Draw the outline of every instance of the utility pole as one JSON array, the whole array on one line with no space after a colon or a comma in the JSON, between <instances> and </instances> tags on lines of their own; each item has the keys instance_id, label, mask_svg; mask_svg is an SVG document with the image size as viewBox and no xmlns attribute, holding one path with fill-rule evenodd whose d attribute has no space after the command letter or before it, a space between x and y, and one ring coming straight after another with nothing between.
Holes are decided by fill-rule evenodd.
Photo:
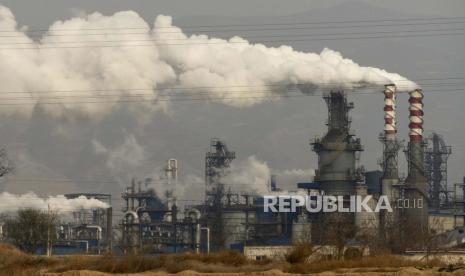
<instances>
[{"instance_id":1,"label":"utility pole","mask_svg":"<svg viewBox=\"0 0 465 276\"><path fill-rule=\"evenodd\" d=\"M51 257L52 255L52 251L51 234L51 211L50 204L48 204L47 221L47 257Z\"/></svg>"}]
</instances>

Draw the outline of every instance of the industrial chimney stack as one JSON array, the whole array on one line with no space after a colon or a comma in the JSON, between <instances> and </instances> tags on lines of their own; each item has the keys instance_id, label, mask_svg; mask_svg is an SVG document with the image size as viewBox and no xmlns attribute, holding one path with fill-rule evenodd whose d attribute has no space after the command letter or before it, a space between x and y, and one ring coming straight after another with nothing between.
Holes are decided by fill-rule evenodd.
<instances>
[{"instance_id":1,"label":"industrial chimney stack","mask_svg":"<svg viewBox=\"0 0 465 276\"><path fill-rule=\"evenodd\" d=\"M381 194L387 196L392 206L396 206L397 200L400 198L401 192L399 184L398 161L398 152L401 146L397 139L396 116L396 86L393 84L385 85L384 94L385 98L384 113L384 132L380 136L380 140L383 145L383 158L381 163L383 170L383 175L381 185ZM381 233L386 239L389 234L394 234L389 232L390 226L399 218L399 214L395 208L396 213L389 213L383 210L380 214L380 227Z\"/></svg>"},{"instance_id":2,"label":"industrial chimney stack","mask_svg":"<svg viewBox=\"0 0 465 276\"><path fill-rule=\"evenodd\" d=\"M408 164L408 176L405 182L405 198L406 196L408 206L404 206L406 217L406 221L413 226L420 230L425 230L428 226L427 182L425 175L424 164L423 122L423 94L421 89L416 89L410 93L409 103L410 121L409 127L410 131L409 136L410 140L408 146L407 152Z\"/></svg>"},{"instance_id":3,"label":"industrial chimney stack","mask_svg":"<svg viewBox=\"0 0 465 276\"><path fill-rule=\"evenodd\" d=\"M399 183L398 166L398 152L400 148L396 135L397 131L396 124L396 85L390 84L385 86L384 95L385 95L384 118L385 123L384 128L384 135L381 135L381 139L384 148L383 153L383 159L382 163L384 171L382 185L382 194L388 196L393 199L397 196L392 187Z\"/></svg>"}]
</instances>

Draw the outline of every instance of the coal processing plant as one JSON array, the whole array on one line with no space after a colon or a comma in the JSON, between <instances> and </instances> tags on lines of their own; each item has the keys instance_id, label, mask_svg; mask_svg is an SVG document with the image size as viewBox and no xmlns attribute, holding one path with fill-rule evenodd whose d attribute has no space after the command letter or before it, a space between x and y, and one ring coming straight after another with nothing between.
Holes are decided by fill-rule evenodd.
<instances>
[{"instance_id":1,"label":"coal processing plant","mask_svg":"<svg viewBox=\"0 0 465 276\"><path fill-rule=\"evenodd\" d=\"M178 206L176 198L168 191L162 200L153 189L144 189L141 181L132 183L123 194L124 212L120 227L122 234L121 250L126 253L142 252L151 254L185 252L205 253L227 249L238 250L252 258L268 257L297 243L306 242L323 247L331 254L331 247L343 245L343 250L356 247L362 252L368 248L382 245L394 252L425 249L425 239L437 239L444 248L460 247L462 242L465 207L462 192L465 188L465 184L448 185L447 180L447 160L452 151L440 134L434 133L425 138L423 132L423 91L418 89L409 92L409 139L406 145L397 137L396 98L396 85L386 85L384 92L384 132L379 135L383 148L380 164L381 170L367 171L360 164L360 156L364 150L361 139L356 137L351 128L350 110L354 108L344 91L332 91L323 96L328 108L327 133L321 138L315 138L309 145L318 158L318 168L313 179L303 183L295 183L295 194L304 194L311 198L320 195L335 196L342 206L350 206L353 196L370 197L366 204L374 208L383 198L387 198L392 210L349 212L338 213L311 212L302 205L289 212L267 212L265 208L267 197L263 194L232 191L226 180L236 156L223 139L211 139L210 148L205 157L205 200L198 204ZM168 183L177 182L178 164L175 158L167 161L165 172ZM287 195L285 191L280 189L277 177L270 175L268 195ZM399 174L399 152L404 149L408 173L405 178Z\"/></svg>"},{"instance_id":2,"label":"coal processing plant","mask_svg":"<svg viewBox=\"0 0 465 276\"><path fill-rule=\"evenodd\" d=\"M379 136L383 151L375 154L380 156L380 170L366 171L359 159L364 152L363 141L352 132L350 111L357 106L348 101L348 94L341 90L333 90L322 95L328 111L327 131L321 138L311 139L307 151L317 155L318 165L313 178L303 182L295 183L292 191L280 186L279 177L271 174L265 192L242 191L230 183L231 168L236 158L236 152L230 148L225 139L211 139L204 161L204 200L186 203L176 197L175 189L180 171L177 159L168 159L162 169L163 186L162 192L152 185L153 178L133 179L118 199L122 208L121 217L114 214L110 194L85 193L65 194L66 200L96 200L101 203L74 209L68 215L68 220L58 223L52 245L38 250L38 254L102 254L110 251L119 254L158 254L188 252L205 253L227 250L238 250L254 260L286 253L294 244L307 243L321 247L321 252L328 255L347 250L364 254L368 251L381 247L396 253L425 250L426 241L436 240L439 248L459 248L464 245L465 201L465 183L453 184L447 183L447 162L452 150L441 135L434 132L429 135L423 134L423 91L418 89L409 92L409 139L406 144L398 137L396 112L397 94L396 85L386 85L384 91L384 130ZM332 197L334 205L350 209L355 198L367 198L363 205L374 210L381 204L390 207L371 212L365 208L348 211L326 212L325 207L316 211L308 209L307 204L301 204L285 212L269 210L270 197L279 199L276 208L294 203L292 196L300 196L309 200L312 207L319 198ZM400 167L400 153L403 149L407 168ZM402 176L401 171L406 171L408 175Z\"/></svg>"}]
</instances>

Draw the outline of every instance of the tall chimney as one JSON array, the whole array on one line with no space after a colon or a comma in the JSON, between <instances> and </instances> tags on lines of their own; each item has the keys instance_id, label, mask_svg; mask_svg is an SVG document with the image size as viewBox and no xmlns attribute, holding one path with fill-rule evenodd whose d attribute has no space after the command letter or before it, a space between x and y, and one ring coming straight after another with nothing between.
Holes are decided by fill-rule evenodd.
<instances>
[{"instance_id":1,"label":"tall chimney","mask_svg":"<svg viewBox=\"0 0 465 276\"><path fill-rule=\"evenodd\" d=\"M390 85L385 85L384 96L385 94L385 105L384 109L385 113L384 119L385 121L385 125L384 130L386 139L391 140L395 140L396 132L396 86L392 84L388 84Z\"/></svg>"},{"instance_id":2,"label":"tall chimney","mask_svg":"<svg viewBox=\"0 0 465 276\"><path fill-rule=\"evenodd\" d=\"M410 142L421 143L423 139L422 134L423 136L423 101L422 103L423 98L423 94L421 89L417 89L409 93L410 95L409 101L410 105L409 109L410 113L410 125L409 123L410 133L409 131Z\"/></svg>"},{"instance_id":3,"label":"tall chimney","mask_svg":"<svg viewBox=\"0 0 465 276\"><path fill-rule=\"evenodd\" d=\"M409 113L410 111L409 136L410 140L408 146L407 154L408 162L408 173L405 190L406 194L406 198L409 206L405 208L406 214L406 220L414 229L409 229L409 231L413 231L418 234L422 231L427 230L428 226L427 181L425 176L424 165L423 120L423 94L420 88L410 92L409 104L410 102Z\"/></svg>"},{"instance_id":4,"label":"tall chimney","mask_svg":"<svg viewBox=\"0 0 465 276\"><path fill-rule=\"evenodd\" d=\"M396 206L396 203L400 196L398 168L398 152L400 148L400 144L397 139L396 116L396 86L393 84L385 85L384 94L385 98L384 113L384 132L380 136L380 140L383 145L383 157L382 161L383 175L381 183L381 194L387 196L392 206ZM390 235L396 235L390 232L390 227L398 217L397 208L395 213L388 213L383 210L380 214L380 225L381 235L386 238Z\"/></svg>"},{"instance_id":5,"label":"tall chimney","mask_svg":"<svg viewBox=\"0 0 465 276\"><path fill-rule=\"evenodd\" d=\"M383 163L383 168L384 172L383 179L386 179L398 181L398 153L399 147L396 136L397 131L396 126L396 86L392 84L385 86L384 95L385 95L384 118L385 123L384 128L384 135L381 140L384 142Z\"/></svg>"}]
</instances>

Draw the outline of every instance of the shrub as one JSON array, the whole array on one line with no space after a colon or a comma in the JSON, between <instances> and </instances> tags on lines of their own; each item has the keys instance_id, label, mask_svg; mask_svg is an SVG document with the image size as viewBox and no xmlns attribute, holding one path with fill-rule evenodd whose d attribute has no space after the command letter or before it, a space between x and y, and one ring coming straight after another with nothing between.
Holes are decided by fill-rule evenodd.
<instances>
[{"instance_id":1,"label":"shrub","mask_svg":"<svg viewBox=\"0 0 465 276\"><path fill-rule=\"evenodd\" d=\"M292 264L304 262L308 259L308 257L314 253L314 250L312 245L308 243L302 243L294 246L290 251L285 257L286 261Z\"/></svg>"}]
</instances>

